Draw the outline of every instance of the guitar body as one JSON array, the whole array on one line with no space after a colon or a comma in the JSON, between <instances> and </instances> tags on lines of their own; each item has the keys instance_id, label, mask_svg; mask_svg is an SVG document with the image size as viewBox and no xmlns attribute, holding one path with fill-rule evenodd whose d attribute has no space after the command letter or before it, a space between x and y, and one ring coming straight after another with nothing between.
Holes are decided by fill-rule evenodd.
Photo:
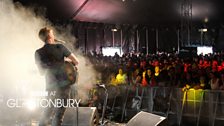
<instances>
[{"instance_id":1,"label":"guitar body","mask_svg":"<svg viewBox=\"0 0 224 126\"><path fill-rule=\"evenodd\" d=\"M78 73L76 68L74 67L72 63L66 61L64 62L59 64L54 66L55 67L51 67L46 74L47 74L47 81L51 86L52 87L62 87L60 88L66 87L72 85L76 83L78 77Z\"/></svg>"},{"instance_id":2,"label":"guitar body","mask_svg":"<svg viewBox=\"0 0 224 126\"><path fill-rule=\"evenodd\" d=\"M69 83L67 84L70 85L75 84L75 83L77 80L78 74L77 70L72 63L65 61L63 65L63 69L65 73L66 79L67 79Z\"/></svg>"}]
</instances>

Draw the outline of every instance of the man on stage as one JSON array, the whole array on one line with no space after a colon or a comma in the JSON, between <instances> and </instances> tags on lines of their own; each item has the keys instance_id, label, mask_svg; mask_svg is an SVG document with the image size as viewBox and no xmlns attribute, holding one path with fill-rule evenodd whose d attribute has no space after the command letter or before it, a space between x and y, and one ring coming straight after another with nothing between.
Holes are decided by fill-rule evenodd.
<instances>
[{"instance_id":1,"label":"man on stage","mask_svg":"<svg viewBox=\"0 0 224 126\"><path fill-rule=\"evenodd\" d=\"M41 48L35 51L35 60L38 67L41 73L41 74L45 75L46 79L46 90L48 94L47 98L52 100L57 99L61 99L65 101L69 98L69 96L71 89L71 82L75 83L74 82L70 80L69 76L64 69L65 69L65 58L69 59L70 63L74 65L74 69L78 64L79 62L75 55L68 50L64 45L60 44L56 44L55 41L53 30L49 28L46 27L39 30L39 38L46 44ZM66 108L64 107L54 108L56 107L46 107L44 111L43 115L40 120L39 126L47 126L50 122L52 117L52 120L51 125L54 126L61 126L61 124L63 120L63 116ZM51 92L54 92L55 95L50 95Z\"/></svg>"}]
</instances>

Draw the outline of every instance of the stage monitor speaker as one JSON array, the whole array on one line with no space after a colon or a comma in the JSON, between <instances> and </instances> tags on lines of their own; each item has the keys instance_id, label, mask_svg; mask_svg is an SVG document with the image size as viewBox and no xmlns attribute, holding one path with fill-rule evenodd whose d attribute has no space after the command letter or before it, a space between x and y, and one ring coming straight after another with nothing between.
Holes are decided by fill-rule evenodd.
<instances>
[{"instance_id":1,"label":"stage monitor speaker","mask_svg":"<svg viewBox=\"0 0 224 126\"><path fill-rule=\"evenodd\" d=\"M127 124L127 126L166 126L166 118L164 117L149 113L141 111L142 112L140 112L133 117Z\"/></svg>"},{"instance_id":2,"label":"stage monitor speaker","mask_svg":"<svg viewBox=\"0 0 224 126\"><path fill-rule=\"evenodd\" d=\"M62 126L97 126L99 122L99 117L96 107L79 107L77 108L67 108L65 113L63 121Z\"/></svg>"}]
</instances>

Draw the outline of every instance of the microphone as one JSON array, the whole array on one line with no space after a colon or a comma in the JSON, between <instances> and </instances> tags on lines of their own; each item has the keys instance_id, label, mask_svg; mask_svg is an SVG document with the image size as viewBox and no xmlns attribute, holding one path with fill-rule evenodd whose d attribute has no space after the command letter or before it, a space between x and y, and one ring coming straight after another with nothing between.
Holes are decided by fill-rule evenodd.
<instances>
[{"instance_id":1,"label":"microphone","mask_svg":"<svg viewBox=\"0 0 224 126\"><path fill-rule=\"evenodd\" d=\"M65 44L66 42L62 40L58 39L54 39L55 42L57 42Z\"/></svg>"},{"instance_id":2,"label":"microphone","mask_svg":"<svg viewBox=\"0 0 224 126\"><path fill-rule=\"evenodd\" d=\"M104 84L95 84L99 87L102 88L106 88Z\"/></svg>"}]
</instances>

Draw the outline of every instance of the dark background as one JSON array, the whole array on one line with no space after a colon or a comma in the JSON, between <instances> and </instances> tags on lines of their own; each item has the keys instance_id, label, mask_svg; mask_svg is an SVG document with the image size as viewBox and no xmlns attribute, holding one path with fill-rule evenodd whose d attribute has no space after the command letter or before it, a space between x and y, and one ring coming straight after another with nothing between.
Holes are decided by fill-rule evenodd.
<instances>
[{"instance_id":1,"label":"dark background","mask_svg":"<svg viewBox=\"0 0 224 126\"><path fill-rule=\"evenodd\" d=\"M73 28L73 33L78 39L77 47L81 48L85 52L94 50L98 51L103 46L112 46L113 38L111 29L117 27L118 31L114 33L114 40L115 46L120 46L121 36L121 29L122 31L122 38L124 51L130 51L137 48L137 32L139 35L139 51L146 52L146 29L148 32L149 52L155 53L156 49L156 31L158 31L158 38L159 46L158 50L171 52L172 51L177 50L178 34L178 30L180 30L181 20L181 3L185 0L107 0L88 0L90 1L82 0L14 0L14 2L19 2L26 7L34 7L37 14L43 15L54 24L61 25L71 25ZM203 34L203 45L209 46L213 46L215 51L222 51L224 47L223 39L224 41L224 28L224 7L223 9L224 1L222 0L192 0L192 18L191 41L191 45L200 45L200 39L201 35L198 29L203 28L207 28L209 31ZM86 1L86 4L80 9L81 5ZM208 21L204 22L206 18Z\"/></svg>"}]
</instances>

